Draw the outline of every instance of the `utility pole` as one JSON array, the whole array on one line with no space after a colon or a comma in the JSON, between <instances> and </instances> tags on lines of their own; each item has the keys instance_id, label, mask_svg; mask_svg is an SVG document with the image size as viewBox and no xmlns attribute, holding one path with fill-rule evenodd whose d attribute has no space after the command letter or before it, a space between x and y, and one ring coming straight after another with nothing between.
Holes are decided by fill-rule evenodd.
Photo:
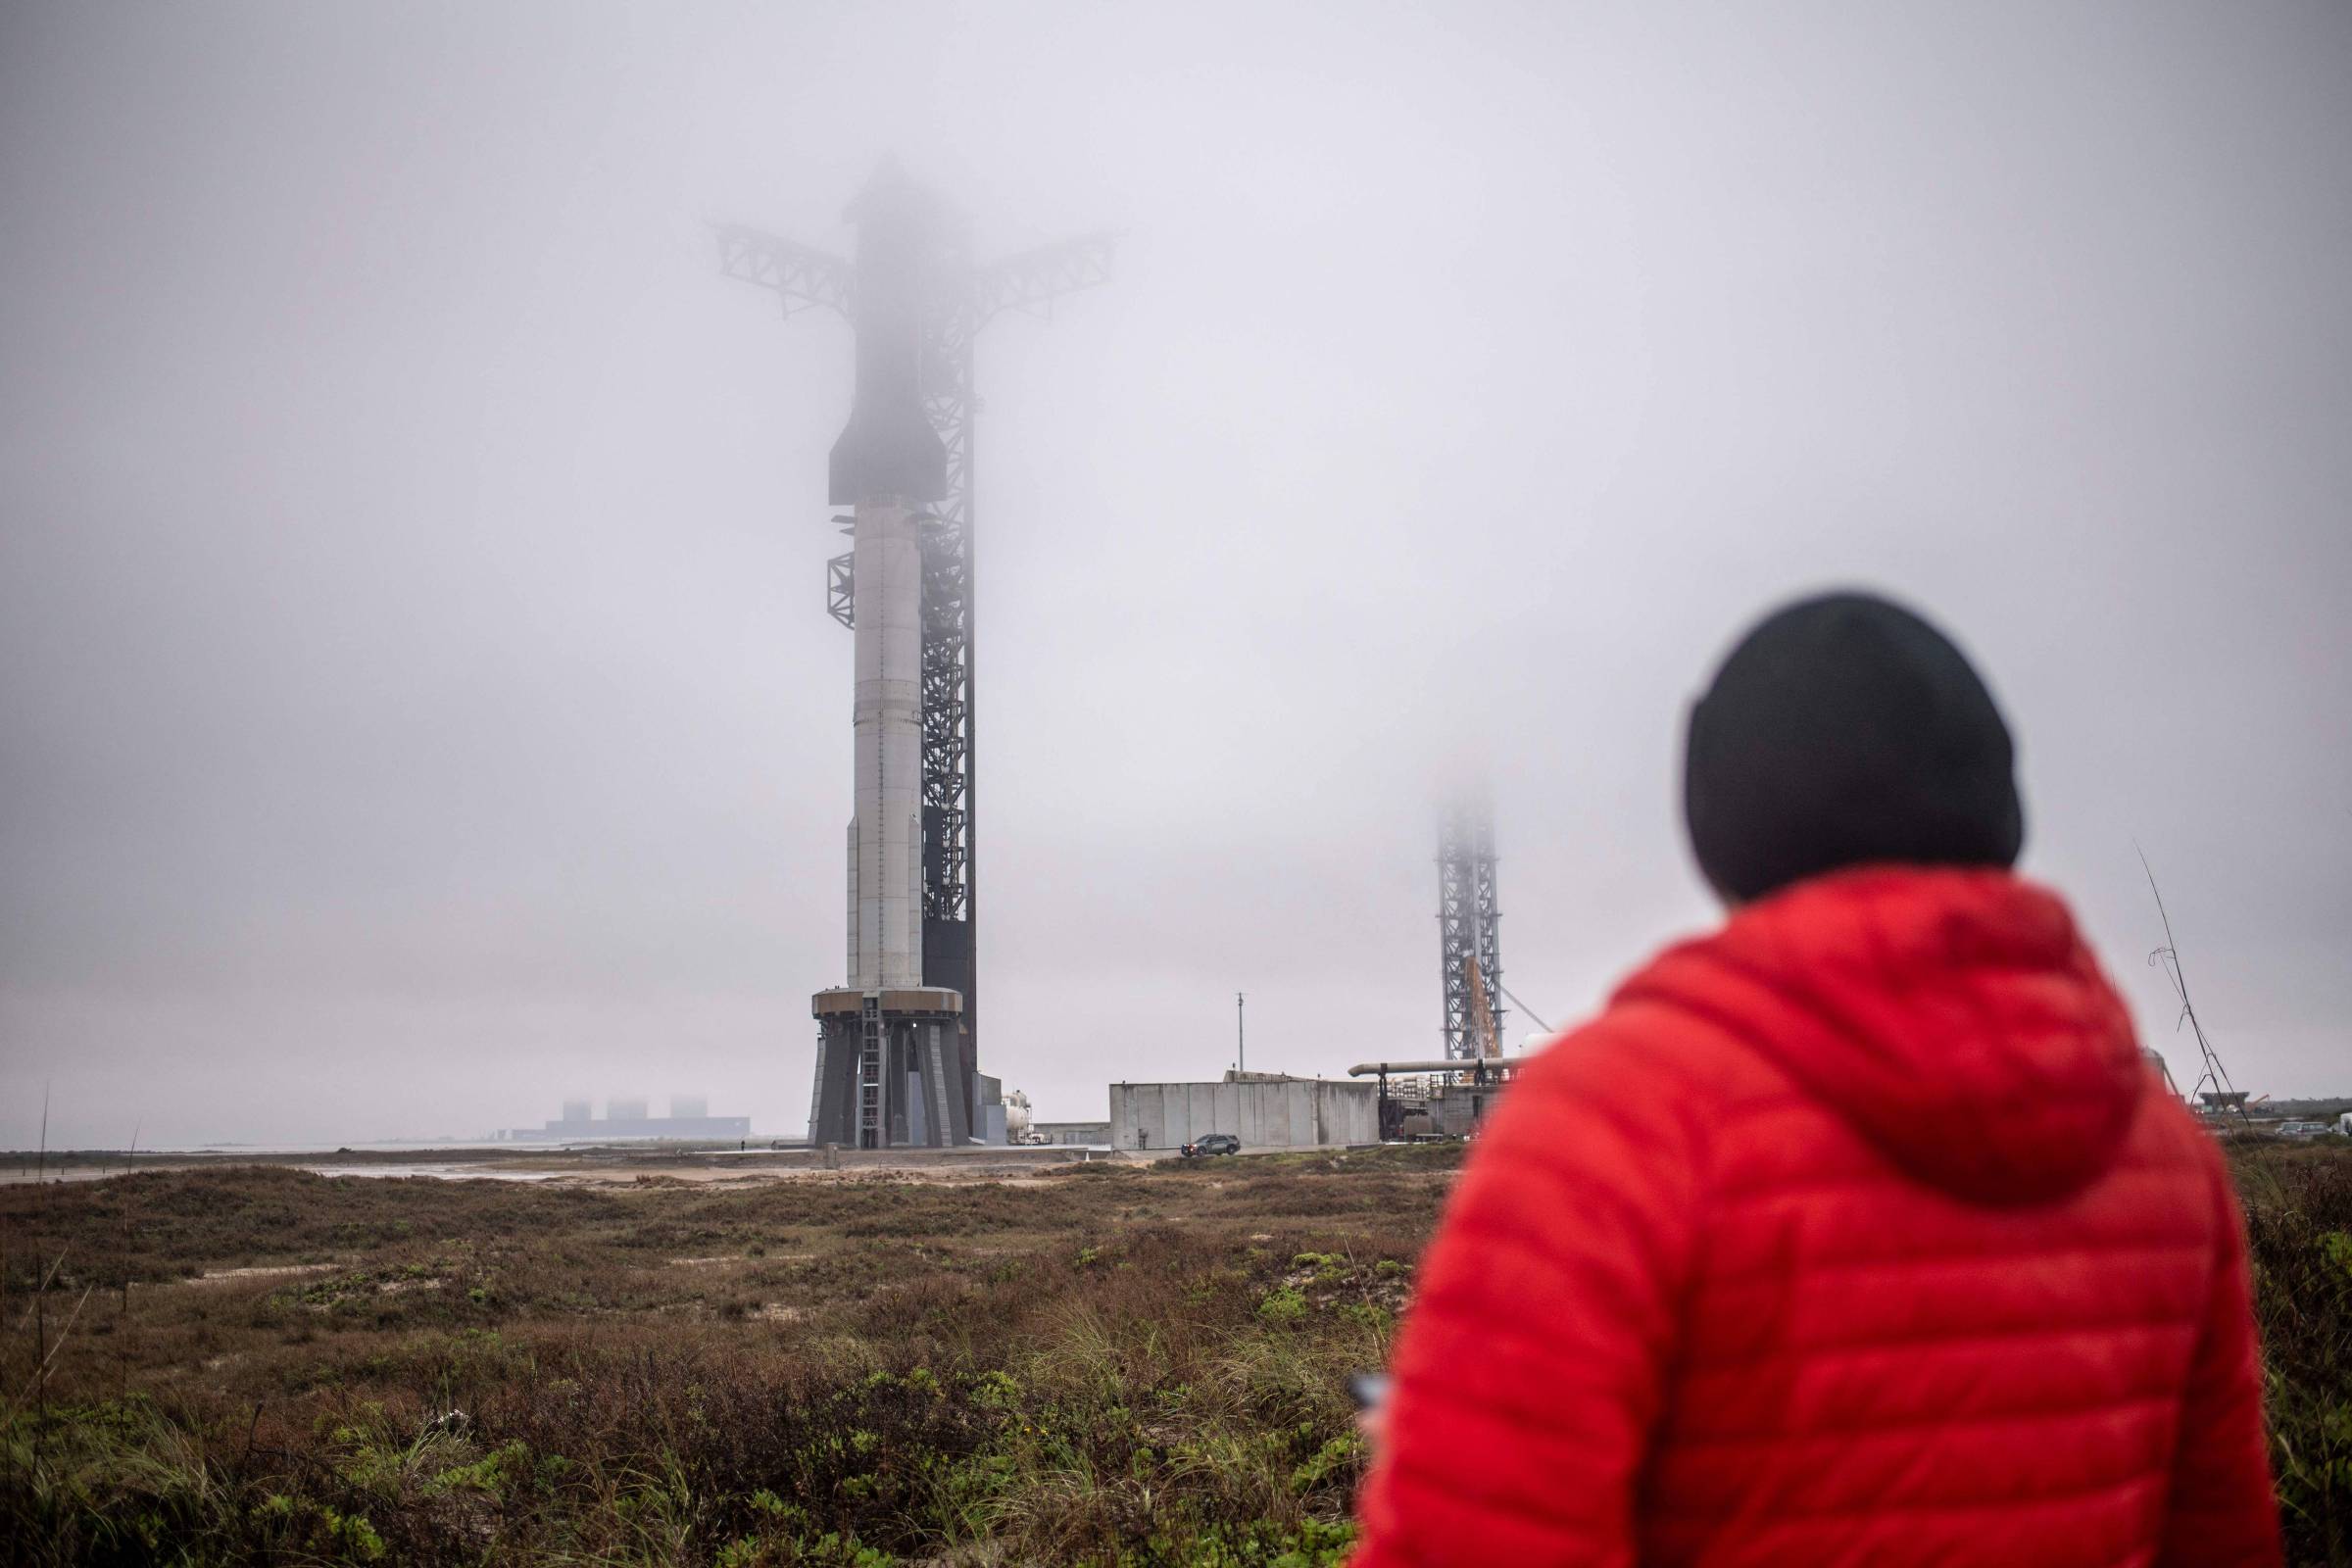
<instances>
[{"instance_id":1,"label":"utility pole","mask_svg":"<svg viewBox=\"0 0 2352 1568\"><path fill-rule=\"evenodd\" d=\"M983 326L1008 311L1048 318L1059 296L1108 281L1112 244L1106 233L1079 237L979 266L972 262L968 220L950 213L924 255L910 260L916 273L917 390L923 411L945 449L944 482L917 519L920 583L920 762L921 976L924 986L956 991L962 1000L959 1051L967 1096L977 1084L976 847L973 468L974 419L973 343ZM818 306L859 324L860 271L850 260L742 225L722 225L717 232L722 273L776 293L786 317ZM845 627L855 627L857 586L854 550L827 563L827 609ZM887 158L874 175L868 193L909 183ZM846 534L852 518L834 519Z\"/></svg>"},{"instance_id":2,"label":"utility pole","mask_svg":"<svg viewBox=\"0 0 2352 1568\"><path fill-rule=\"evenodd\" d=\"M1244 1014L1245 994L1237 991L1237 1073L1246 1075L1246 1022Z\"/></svg>"}]
</instances>

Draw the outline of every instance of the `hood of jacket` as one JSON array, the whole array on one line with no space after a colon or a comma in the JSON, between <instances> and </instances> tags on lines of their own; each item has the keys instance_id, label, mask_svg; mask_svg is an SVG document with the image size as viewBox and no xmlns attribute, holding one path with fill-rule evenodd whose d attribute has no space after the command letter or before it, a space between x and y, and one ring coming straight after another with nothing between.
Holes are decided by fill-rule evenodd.
<instances>
[{"instance_id":1,"label":"hood of jacket","mask_svg":"<svg viewBox=\"0 0 2352 1568\"><path fill-rule=\"evenodd\" d=\"M1621 988L1620 1002L1659 1002L1713 1021L1750 1043L1913 1177L1975 1203L2055 1201L2091 1183L2115 1161L2149 1080L2128 1014L2058 897L2004 870L1881 866L1850 869L1801 883L1737 911L1716 934L1670 949Z\"/></svg>"}]
</instances>

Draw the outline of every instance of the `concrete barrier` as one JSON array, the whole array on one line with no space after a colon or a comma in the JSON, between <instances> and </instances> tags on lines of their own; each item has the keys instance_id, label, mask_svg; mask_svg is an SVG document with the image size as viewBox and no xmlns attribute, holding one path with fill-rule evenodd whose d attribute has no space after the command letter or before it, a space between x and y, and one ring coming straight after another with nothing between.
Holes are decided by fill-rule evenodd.
<instances>
[{"instance_id":1,"label":"concrete barrier","mask_svg":"<svg viewBox=\"0 0 2352 1568\"><path fill-rule=\"evenodd\" d=\"M1112 1148L1124 1151L1176 1149L1210 1133L1230 1133L1249 1148L1322 1147L1376 1143L1379 1138L1376 1086L1369 1084L1309 1079L1253 1079L1245 1081L1110 1085L1109 1102Z\"/></svg>"}]
</instances>

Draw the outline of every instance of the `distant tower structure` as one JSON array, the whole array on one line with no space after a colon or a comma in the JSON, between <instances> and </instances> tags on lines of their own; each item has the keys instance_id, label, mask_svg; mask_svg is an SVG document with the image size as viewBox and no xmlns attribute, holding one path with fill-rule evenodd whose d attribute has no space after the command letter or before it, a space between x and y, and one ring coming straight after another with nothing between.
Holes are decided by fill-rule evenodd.
<instances>
[{"instance_id":1,"label":"distant tower structure","mask_svg":"<svg viewBox=\"0 0 2352 1568\"><path fill-rule=\"evenodd\" d=\"M1481 1003L1486 997L1499 1001L1503 995L1499 948L1494 830L1491 807L1484 800L1454 803L1441 818L1439 863L1445 1055L1449 1058L1474 1058L1482 1054ZM1493 1011L1493 1038L1501 1038L1502 1010Z\"/></svg>"},{"instance_id":2,"label":"distant tower structure","mask_svg":"<svg viewBox=\"0 0 2352 1568\"><path fill-rule=\"evenodd\" d=\"M886 159L846 216L858 233L855 263L746 227L718 230L722 272L776 292L787 315L817 305L847 317L858 333L858 385L849 424L832 450L828 496L854 548L827 563L828 612L858 635L858 816L851 825L849 985L817 994L820 1041L809 1136L854 1147L960 1144L979 1124L973 508L973 343L983 325L1008 309L1046 316L1059 295L1108 280L1109 236L1087 236L975 267L967 222Z\"/></svg>"}]
</instances>

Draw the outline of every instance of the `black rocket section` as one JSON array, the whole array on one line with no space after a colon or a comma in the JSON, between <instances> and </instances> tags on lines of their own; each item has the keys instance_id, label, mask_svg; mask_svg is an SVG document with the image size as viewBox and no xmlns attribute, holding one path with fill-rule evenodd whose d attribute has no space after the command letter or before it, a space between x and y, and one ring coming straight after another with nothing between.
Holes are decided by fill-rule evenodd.
<instances>
[{"instance_id":1,"label":"black rocket section","mask_svg":"<svg viewBox=\"0 0 2352 1568\"><path fill-rule=\"evenodd\" d=\"M931 282L943 251L944 216L934 199L887 161L846 214L858 232L855 272L856 386L850 420L829 454L829 502L838 506L887 495L924 504L941 500L947 489L947 451L922 405L921 360Z\"/></svg>"}]
</instances>

